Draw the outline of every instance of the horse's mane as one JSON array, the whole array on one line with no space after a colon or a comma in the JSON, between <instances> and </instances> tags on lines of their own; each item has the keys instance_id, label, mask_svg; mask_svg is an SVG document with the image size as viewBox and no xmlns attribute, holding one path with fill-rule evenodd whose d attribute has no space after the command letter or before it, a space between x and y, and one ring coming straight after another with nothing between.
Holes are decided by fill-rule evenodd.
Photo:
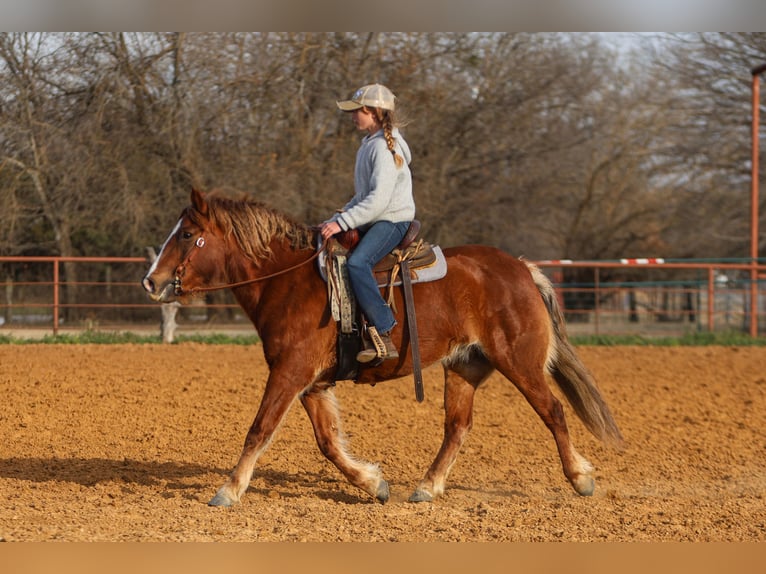
<instances>
[{"instance_id":1,"label":"horse's mane","mask_svg":"<svg viewBox=\"0 0 766 574\"><path fill-rule=\"evenodd\" d=\"M253 261L257 261L272 254L271 243L274 239L288 241L292 249L308 249L314 245L314 232L307 226L297 222L289 217L245 195L233 196L220 190L214 190L206 195L210 220L221 229L227 238L233 235L244 253Z\"/></svg>"}]
</instances>

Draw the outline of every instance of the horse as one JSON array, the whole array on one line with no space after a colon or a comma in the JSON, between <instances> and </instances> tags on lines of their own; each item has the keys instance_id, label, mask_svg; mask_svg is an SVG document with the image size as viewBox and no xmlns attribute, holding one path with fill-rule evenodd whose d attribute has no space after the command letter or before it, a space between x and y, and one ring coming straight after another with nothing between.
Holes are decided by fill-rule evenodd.
<instances>
[{"instance_id":1,"label":"horse","mask_svg":"<svg viewBox=\"0 0 766 574\"><path fill-rule=\"evenodd\" d=\"M236 466L208 504L212 506L230 506L240 502L249 485L259 456L265 451L290 407L298 399L309 417L320 452L353 484L381 504L389 500L389 486L378 465L353 457L341 430L338 402L334 393L338 326L332 318L326 287L316 263L319 239L314 229L249 197L235 198L214 190L207 193L192 188L190 205L186 206L141 283L152 301L186 303L209 290L228 288L252 322L259 337L269 373L261 400ZM444 426L441 447L408 501L425 503L443 495L449 473L472 426L475 390L496 370L516 386L552 434L566 478L578 495L591 496L595 487L592 465L573 448L562 404L550 389L555 383L586 428L601 441L619 448L624 439L593 377L578 356L567 335L563 316L552 284L534 264L490 246L470 245L443 249L449 267L445 278L413 286L421 359L425 366L441 361L444 372ZM414 371L401 294L396 290L394 302L397 324L391 335L401 354L374 367L361 367L354 383L371 384L405 377Z\"/></svg>"}]
</instances>

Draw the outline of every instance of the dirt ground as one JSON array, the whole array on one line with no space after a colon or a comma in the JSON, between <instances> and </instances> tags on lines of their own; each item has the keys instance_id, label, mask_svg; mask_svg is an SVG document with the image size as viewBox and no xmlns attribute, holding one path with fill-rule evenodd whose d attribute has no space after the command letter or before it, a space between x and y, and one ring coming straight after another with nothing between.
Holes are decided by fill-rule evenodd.
<instances>
[{"instance_id":1,"label":"dirt ground","mask_svg":"<svg viewBox=\"0 0 766 574\"><path fill-rule=\"evenodd\" d=\"M441 367L425 371L425 401L417 404L410 377L372 387L345 382L336 388L351 449L357 456L380 464L391 487L391 500L383 506L349 484L317 449L307 417L297 402L259 465L242 503L227 510L206 505L233 467L258 404L267 374L259 346L183 344L177 345L0 345L0 539L7 541L528 541L766 541L766 348L699 348L579 347L581 357L595 375L628 443L621 453L599 444L566 407L575 446L595 466L596 490L593 497L578 497L563 477L552 438L517 390L496 374L477 393L474 428L452 470L445 495L432 503L410 504L406 500L434 457L441 439Z\"/></svg>"}]
</instances>

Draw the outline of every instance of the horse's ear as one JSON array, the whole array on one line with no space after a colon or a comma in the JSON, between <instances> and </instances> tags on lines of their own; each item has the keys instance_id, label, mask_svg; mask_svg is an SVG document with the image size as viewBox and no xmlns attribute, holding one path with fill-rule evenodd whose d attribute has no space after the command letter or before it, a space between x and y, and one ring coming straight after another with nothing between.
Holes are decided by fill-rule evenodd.
<instances>
[{"instance_id":1,"label":"horse's ear","mask_svg":"<svg viewBox=\"0 0 766 574\"><path fill-rule=\"evenodd\" d=\"M203 215L207 215L208 211L208 205L204 193L195 188L192 188L191 195L191 199L192 205L199 213Z\"/></svg>"}]
</instances>

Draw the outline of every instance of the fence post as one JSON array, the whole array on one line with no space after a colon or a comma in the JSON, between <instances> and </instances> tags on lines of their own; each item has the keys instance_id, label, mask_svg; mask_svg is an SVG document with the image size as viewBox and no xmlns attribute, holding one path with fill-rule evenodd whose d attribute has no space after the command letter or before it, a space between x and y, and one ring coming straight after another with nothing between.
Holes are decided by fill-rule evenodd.
<instances>
[{"instance_id":1,"label":"fence post","mask_svg":"<svg viewBox=\"0 0 766 574\"><path fill-rule=\"evenodd\" d=\"M55 337L58 333L59 325L59 287L60 283L59 270L59 259L55 258L53 262L53 334Z\"/></svg>"},{"instance_id":2,"label":"fence post","mask_svg":"<svg viewBox=\"0 0 766 574\"><path fill-rule=\"evenodd\" d=\"M750 328L750 336L758 337L758 302L758 261L759 239L758 229L759 219L759 122L760 96L760 74L766 71L766 63L752 69L752 124L751 195L751 216L750 291L751 305Z\"/></svg>"},{"instance_id":3,"label":"fence post","mask_svg":"<svg viewBox=\"0 0 766 574\"><path fill-rule=\"evenodd\" d=\"M174 302L161 304L161 311L162 315L161 324L161 335L163 343L173 343L177 326L176 316L181 303L174 301ZM157 253L153 247L147 247L147 252L149 260L153 263L157 257Z\"/></svg>"},{"instance_id":4,"label":"fence post","mask_svg":"<svg viewBox=\"0 0 766 574\"><path fill-rule=\"evenodd\" d=\"M714 274L714 270L711 266L708 270L708 331L713 334L714 330L714 300L715 294L714 289L715 279Z\"/></svg>"},{"instance_id":5,"label":"fence post","mask_svg":"<svg viewBox=\"0 0 766 574\"><path fill-rule=\"evenodd\" d=\"M600 277L599 268L595 266L594 273L594 283L595 299L594 303L595 315L595 334L598 335L600 334L600 296L599 290L600 284Z\"/></svg>"}]
</instances>

